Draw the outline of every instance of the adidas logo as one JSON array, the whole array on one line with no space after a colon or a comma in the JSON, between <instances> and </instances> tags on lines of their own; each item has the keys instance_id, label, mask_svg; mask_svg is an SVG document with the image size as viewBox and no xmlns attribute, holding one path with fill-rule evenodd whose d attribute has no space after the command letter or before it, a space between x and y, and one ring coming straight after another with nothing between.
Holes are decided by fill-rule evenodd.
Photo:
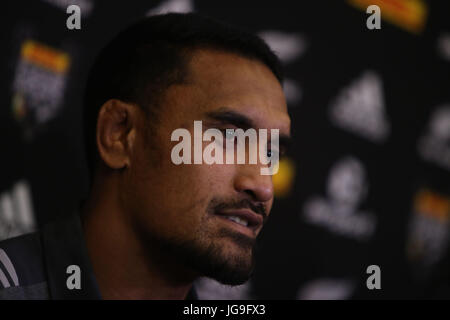
<instances>
[{"instance_id":1,"label":"adidas logo","mask_svg":"<svg viewBox=\"0 0 450 320\"><path fill-rule=\"evenodd\" d=\"M154 8L148 11L146 15L149 16L153 15L169 13L169 12L184 13L190 12L194 11L194 5L193 0L169 0L161 3L161 4Z\"/></svg>"},{"instance_id":2,"label":"adidas logo","mask_svg":"<svg viewBox=\"0 0 450 320\"><path fill-rule=\"evenodd\" d=\"M7 254L4 250L0 248L0 288L8 288L12 286L19 286L19 281L15 268Z\"/></svg>"},{"instance_id":3,"label":"adidas logo","mask_svg":"<svg viewBox=\"0 0 450 320\"><path fill-rule=\"evenodd\" d=\"M354 292L356 288L356 284L354 279L342 278L319 278L310 281L303 285L298 291L297 296L297 300L342 300L349 299Z\"/></svg>"},{"instance_id":4,"label":"adidas logo","mask_svg":"<svg viewBox=\"0 0 450 320\"><path fill-rule=\"evenodd\" d=\"M358 135L375 143L380 143L386 140L390 132L390 125L385 114L385 106L381 78L373 71L366 71L357 79L341 91L330 107L330 114L331 122L338 127Z\"/></svg>"},{"instance_id":5,"label":"adidas logo","mask_svg":"<svg viewBox=\"0 0 450 320\"><path fill-rule=\"evenodd\" d=\"M450 33L446 33L439 36L439 37L437 40L437 48L438 52L442 58L450 61Z\"/></svg>"},{"instance_id":6,"label":"adidas logo","mask_svg":"<svg viewBox=\"0 0 450 320\"><path fill-rule=\"evenodd\" d=\"M423 159L450 171L450 105L444 105L437 108L431 116L425 134L419 139L418 146L418 150Z\"/></svg>"},{"instance_id":7,"label":"adidas logo","mask_svg":"<svg viewBox=\"0 0 450 320\"><path fill-rule=\"evenodd\" d=\"M259 31L259 36L266 41L266 42L277 55L284 65L287 65L293 62L302 56L307 51L308 44L305 38L301 35L294 33L287 33L273 30ZM290 78L285 78L283 85L283 89L289 106L295 105L299 103L302 97L302 90L300 85L294 80Z\"/></svg>"},{"instance_id":8,"label":"adidas logo","mask_svg":"<svg viewBox=\"0 0 450 320\"><path fill-rule=\"evenodd\" d=\"M24 181L19 181L13 186L12 190L0 194L0 240L18 236L35 230L35 221L32 207L31 192L28 183Z\"/></svg>"}]
</instances>

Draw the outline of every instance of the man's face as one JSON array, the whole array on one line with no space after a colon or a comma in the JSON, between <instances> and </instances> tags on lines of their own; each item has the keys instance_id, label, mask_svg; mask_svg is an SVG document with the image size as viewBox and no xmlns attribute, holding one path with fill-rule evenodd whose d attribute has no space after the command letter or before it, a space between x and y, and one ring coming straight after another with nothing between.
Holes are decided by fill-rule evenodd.
<instances>
[{"instance_id":1,"label":"man's face","mask_svg":"<svg viewBox=\"0 0 450 320\"><path fill-rule=\"evenodd\" d=\"M260 62L229 53L207 49L195 51L189 65L188 84L173 85L166 91L160 106L158 121L144 120L142 126L155 125L150 137L149 130L138 130L135 151L124 185L124 198L138 232L149 242L160 244L160 250L173 253L177 260L190 271L198 275L211 277L228 284L240 284L248 279L253 268L255 240L270 212L273 201L273 191L272 176L259 173L263 163L253 164L189 164L175 165L171 159L171 150L178 142L171 141L171 134L175 129L184 128L190 131L192 138L192 152L194 137L194 121L201 120L203 129L216 128L221 130L242 128L267 129L270 139L270 129L279 129L280 137L289 135L290 123L284 95L280 84L269 68ZM226 218L232 216L247 216L250 220L248 227ZM203 141L203 148L211 143Z\"/></svg>"}]
</instances>

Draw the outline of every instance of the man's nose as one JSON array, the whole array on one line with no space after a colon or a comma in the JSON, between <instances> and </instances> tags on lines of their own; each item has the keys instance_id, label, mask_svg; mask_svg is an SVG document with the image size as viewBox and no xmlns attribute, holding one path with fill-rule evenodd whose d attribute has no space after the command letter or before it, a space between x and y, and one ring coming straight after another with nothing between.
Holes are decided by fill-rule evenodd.
<instances>
[{"instance_id":1,"label":"man's nose","mask_svg":"<svg viewBox=\"0 0 450 320\"><path fill-rule=\"evenodd\" d=\"M266 202L272 200L274 195L273 184L271 175L262 175L260 171L261 165L255 165L247 164L245 165L238 165L239 169L234 182L234 187L236 191L246 193L250 195L254 201L261 202Z\"/></svg>"}]
</instances>

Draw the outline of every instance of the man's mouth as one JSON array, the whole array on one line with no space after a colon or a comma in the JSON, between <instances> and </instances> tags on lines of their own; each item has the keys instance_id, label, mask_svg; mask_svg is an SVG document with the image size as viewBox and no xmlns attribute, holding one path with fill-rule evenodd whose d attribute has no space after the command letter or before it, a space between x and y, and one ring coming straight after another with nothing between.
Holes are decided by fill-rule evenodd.
<instances>
[{"instance_id":1,"label":"man's mouth","mask_svg":"<svg viewBox=\"0 0 450 320\"><path fill-rule=\"evenodd\" d=\"M235 222L246 227L248 226L248 221L237 216L225 216L226 219L227 217L227 219Z\"/></svg>"},{"instance_id":2,"label":"man's mouth","mask_svg":"<svg viewBox=\"0 0 450 320\"><path fill-rule=\"evenodd\" d=\"M231 210L226 210L215 213L222 219L226 220L230 222L230 226L233 226L235 229L252 237L255 237L262 226L263 222L263 217L257 214L249 209L235 209Z\"/></svg>"}]
</instances>

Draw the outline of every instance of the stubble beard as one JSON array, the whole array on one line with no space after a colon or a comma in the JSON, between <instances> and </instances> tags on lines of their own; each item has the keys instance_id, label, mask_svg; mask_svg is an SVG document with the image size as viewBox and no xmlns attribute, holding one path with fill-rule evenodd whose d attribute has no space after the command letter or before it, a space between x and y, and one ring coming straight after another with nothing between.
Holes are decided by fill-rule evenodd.
<instances>
[{"instance_id":1,"label":"stubble beard","mask_svg":"<svg viewBox=\"0 0 450 320\"><path fill-rule=\"evenodd\" d=\"M217 233L211 234L203 229L195 233L194 239L184 240L173 238L159 241L164 251L176 257L177 261L201 276L209 277L223 284L230 285L239 285L244 283L249 280L253 272L255 264L256 240L249 237L226 228L221 228Z\"/></svg>"}]
</instances>

